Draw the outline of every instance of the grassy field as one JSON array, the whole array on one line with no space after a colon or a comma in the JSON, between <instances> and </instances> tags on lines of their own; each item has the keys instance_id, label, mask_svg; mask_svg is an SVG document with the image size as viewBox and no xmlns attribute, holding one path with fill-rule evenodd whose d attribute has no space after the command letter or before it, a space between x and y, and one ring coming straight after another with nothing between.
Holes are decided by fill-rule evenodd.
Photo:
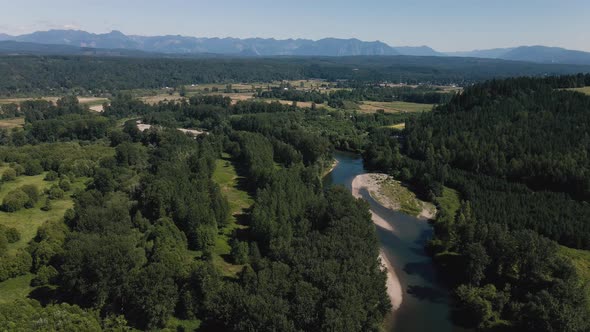
<instances>
[{"instance_id":1,"label":"grassy field","mask_svg":"<svg viewBox=\"0 0 590 332\"><path fill-rule=\"evenodd\" d=\"M569 89L571 90L580 92L590 95L590 86L586 86L588 87L577 88Z\"/></svg>"},{"instance_id":2,"label":"grassy field","mask_svg":"<svg viewBox=\"0 0 590 332\"><path fill-rule=\"evenodd\" d=\"M586 250L581 250L560 246L560 254L561 254L571 259L583 283L587 286L586 289L587 295L590 299L590 251Z\"/></svg>"},{"instance_id":3,"label":"grassy field","mask_svg":"<svg viewBox=\"0 0 590 332\"><path fill-rule=\"evenodd\" d=\"M440 205L441 209L447 211L449 215L454 216L459 209L461 205L459 193L455 190L447 187L443 187L443 191L442 196L435 198Z\"/></svg>"},{"instance_id":4,"label":"grassy field","mask_svg":"<svg viewBox=\"0 0 590 332\"><path fill-rule=\"evenodd\" d=\"M403 102L395 101L397 102L380 102L364 101L360 106L360 111L364 113L373 113L378 110L383 109L387 113L410 113L423 112L432 110L433 104L423 104Z\"/></svg>"},{"instance_id":5,"label":"grassy field","mask_svg":"<svg viewBox=\"0 0 590 332\"><path fill-rule=\"evenodd\" d=\"M25 126L24 125L25 121L24 118L15 118L11 119L0 119L0 128L3 129L8 129Z\"/></svg>"},{"instance_id":6,"label":"grassy field","mask_svg":"<svg viewBox=\"0 0 590 332\"><path fill-rule=\"evenodd\" d=\"M223 194L229 202L230 214L228 226L223 229L221 234L217 237L213 260L214 264L221 269L226 276L234 276L242 269L243 265L235 265L230 263L226 259L230 253L230 249L229 241L234 231L238 229L243 229L247 226L239 224L238 220L241 215L253 204L253 200L247 192L239 188L239 184L241 179L238 175L235 168L228 155L224 154L223 158L217 160L215 171L213 175L213 179L220 187Z\"/></svg>"},{"instance_id":7,"label":"grassy field","mask_svg":"<svg viewBox=\"0 0 590 332\"><path fill-rule=\"evenodd\" d=\"M13 254L19 249L23 249L27 247L28 243L36 236L38 228L48 220L61 219L67 209L72 208L74 204L71 195L73 191L84 188L86 179L82 178L72 183L72 191L68 192L62 200L52 200L52 209L49 211L43 211L39 208L45 204L45 195L42 195L35 207L28 209L23 209L16 212L10 213L0 211L0 224L9 227L17 229L21 236L20 240L12 244L8 244L8 255ZM17 299L24 299L34 288L30 286L30 282L35 275L30 274L25 275L12 278L0 283L0 303L7 303ZM13 181L4 183L0 191L0 203L9 192L21 186L30 184L35 185L42 191L52 185L57 183L57 181L48 182L43 180L46 173L35 176L19 176ZM0 174L8 168L6 167L0 167Z\"/></svg>"},{"instance_id":8,"label":"grassy field","mask_svg":"<svg viewBox=\"0 0 590 332\"><path fill-rule=\"evenodd\" d=\"M71 198L71 192L68 192L63 199L52 201L52 210L43 212L40 208L45 204L45 194L40 198L35 207L28 209L24 209L11 213L0 211L0 224L9 227L17 229L21 235L21 239L15 243L9 245L9 252L13 252L19 249L25 248L29 242L36 236L37 230L44 222L48 220L62 218L66 210L73 207L73 202ZM7 193L21 186L31 184L37 186L41 192L45 189L58 182L57 181L49 182L44 180L45 174L34 176L19 176L13 181L4 183L0 191L0 203L7 194ZM80 179L71 185L73 189L84 187L85 179ZM3 166L0 170L0 175L7 168Z\"/></svg>"},{"instance_id":9,"label":"grassy field","mask_svg":"<svg viewBox=\"0 0 590 332\"><path fill-rule=\"evenodd\" d=\"M401 130L405 129L405 123L397 123L399 124L395 124L388 126L387 127L389 128Z\"/></svg>"},{"instance_id":10,"label":"grassy field","mask_svg":"<svg viewBox=\"0 0 590 332\"><path fill-rule=\"evenodd\" d=\"M30 285L30 281L34 278L34 274L29 273L29 274L24 275L9 279L3 282L0 282L0 304L10 303L16 300L23 299L27 298L28 294L35 288Z\"/></svg>"}]
</instances>

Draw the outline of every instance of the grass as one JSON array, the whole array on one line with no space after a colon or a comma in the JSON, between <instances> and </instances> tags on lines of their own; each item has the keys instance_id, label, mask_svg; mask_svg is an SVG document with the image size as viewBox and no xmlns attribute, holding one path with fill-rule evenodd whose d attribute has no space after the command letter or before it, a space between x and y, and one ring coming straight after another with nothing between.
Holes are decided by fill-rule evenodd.
<instances>
[{"instance_id":1,"label":"grass","mask_svg":"<svg viewBox=\"0 0 590 332\"><path fill-rule=\"evenodd\" d=\"M406 129L405 128L405 123L397 123L399 124L395 124L387 126L389 128L400 130Z\"/></svg>"},{"instance_id":2,"label":"grass","mask_svg":"<svg viewBox=\"0 0 590 332\"><path fill-rule=\"evenodd\" d=\"M43 211L39 208L45 204L45 195L42 195L35 207L28 209L23 209L16 212L10 213L0 211L0 224L9 227L17 229L21 236L20 240L8 246L8 254L14 254L17 250L26 248L28 244L36 235L39 227L49 220L62 218L66 210L73 207L74 203L70 195L74 191L85 187L86 178L81 178L72 183L72 190L66 194L63 199L52 201L52 209L49 211ZM25 299L34 288L30 286L30 282L34 276L33 274L24 275L12 278L0 283L0 303L7 303L17 299ZM13 181L3 183L0 193L0 201L11 191L23 185L32 184L37 186L41 192L52 185L57 183L57 181L48 182L43 180L45 177L45 173L34 176L19 176ZM2 172L8 167L1 167L0 172Z\"/></svg>"},{"instance_id":3,"label":"grass","mask_svg":"<svg viewBox=\"0 0 590 332\"><path fill-rule=\"evenodd\" d=\"M17 229L21 236L21 239L15 243L9 245L9 253L21 249L26 248L27 244L36 236L37 230L47 220L62 218L66 210L73 207L73 202L70 196L71 192L77 188L83 188L86 179L79 179L72 184L72 191L66 194L63 199L52 201L52 210L43 212L40 208L45 204L45 195L42 195L35 207L28 209L24 209L11 213L0 211L0 224L9 227ZM36 185L41 192L52 185L57 183L57 181L48 182L44 181L45 173L34 176L19 176L13 181L3 183L0 193L0 203L9 192L23 185ZM1 172L7 168L3 167L0 171Z\"/></svg>"},{"instance_id":4,"label":"grass","mask_svg":"<svg viewBox=\"0 0 590 332\"><path fill-rule=\"evenodd\" d=\"M574 265L582 282L587 287L585 288L587 295L587 297L590 298L590 251L586 250L582 250L569 248L564 246L560 246L559 253L564 256L570 258Z\"/></svg>"},{"instance_id":5,"label":"grass","mask_svg":"<svg viewBox=\"0 0 590 332\"><path fill-rule=\"evenodd\" d=\"M415 194L399 181L387 177L380 185L380 193L386 197L389 201L394 203L399 206L399 211L415 217L421 213L423 206L423 202L418 199Z\"/></svg>"},{"instance_id":6,"label":"grass","mask_svg":"<svg viewBox=\"0 0 590 332\"><path fill-rule=\"evenodd\" d=\"M24 118L20 117L19 118L5 119L0 120L0 128L5 129L9 129L24 126L25 122Z\"/></svg>"},{"instance_id":7,"label":"grass","mask_svg":"<svg viewBox=\"0 0 590 332\"><path fill-rule=\"evenodd\" d=\"M580 92L590 95L590 86L585 86L587 87L575 88L569 89L571 90Z\"/></svg>"},{"instance_id":8,"label":"grass","mask_svg":"<svg viewBox=\"0 0 590 332\"><path fill-rule=\"evenodd\" d=\"M215 247L213 251L213 263L227 276L233 277L242 269L243 265L235 265L224 259L229 256L231 248L229 242L235 230L248 228L247 226L239 224L238 219L254 202L251 196L245 191L239 188L239 184L241 179L237 172L228 155L224 154L221 159L216 160L216 168L212 178L220 187L222 193L227 199L229 203L230 214L227 226L222 229L216 240Z\"/></svg>"},{"instance_id":9,"label":"grass","mask_svg":"<svg viewBox=\"0 0 590 332\"><path fill-rule=\"evenodd\" d=\"M24 275L9 279L3 282L0 282L0 304L10 303L14 301L19 299L23 299L27 298L28 294L35 288L30 285L30 281L34 278L34 274L29 273L29 274Z\"/></svg>"},{"instance_id":10,"label":"grass","mask_svg":"<svg viewBox=\"0 0 590 332\"><path fill-rule=\"evenodd\" d=\"M411 113L431 111L434 104L423 104L404 102L399 101L391 102L380 102L364 101L360 106L360 111L364 113L373 113L381 109L388 113Z\"/></svg>"},{"instance_id":11,"label":"grass","mask_svg":"<svg viewBox=\"0 0 590 332\"><path fill-rule=\"evenodd\" d=\"M201 321L197 319L193 320L182 320L176 317L173 316L169 318L167 322L166 327L172 331L195 331L200 328L201 322Z\"/></svg>"},{"instance_id":12,"label":"grass","mask_svg":"<svg viewBox=\"0 0 590 332\"><path fill-rule=\"evenodd\" d=\"M461 205L459 193L455 190L447 187L443 187L443 191L442 196L438 196L436 199L440 206L441 210L447 211L449 216L454 216L459 209Z\"/></svg>"}]
</instances>

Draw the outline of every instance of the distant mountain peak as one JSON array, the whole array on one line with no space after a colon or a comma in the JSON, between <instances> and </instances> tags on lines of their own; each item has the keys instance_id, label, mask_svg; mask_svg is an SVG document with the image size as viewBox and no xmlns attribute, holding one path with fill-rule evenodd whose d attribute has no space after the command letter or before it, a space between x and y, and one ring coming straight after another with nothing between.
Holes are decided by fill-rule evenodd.
<instances>
[{"instance_id":1,"label":"distant mountain peak","mask_svg":"<svg viewBox=\"0 0 590 332\"><path fill-rule=\"evenodd\" d=\"M339 38L329 37L316 40L293 38L280 40L273 38L249 38L241 39L229 37L217 38L192 37L179 35L151 36L126 35L120 31L116 30L101 34L91 33L80 30L48 30L17 36L0 34L0 40L6 40L38 44L65 45L103 49L113 49L165 54L214 54L244 56L274 56L281 55L304 56L360 56L389 55L428 56L449 56L487 58L544 63L577 64L590 64L590 53L540 45L459 52L441 53L425 45L393 47L381 41L363 41L356 38Z\"/></svg>"}]
</instances>

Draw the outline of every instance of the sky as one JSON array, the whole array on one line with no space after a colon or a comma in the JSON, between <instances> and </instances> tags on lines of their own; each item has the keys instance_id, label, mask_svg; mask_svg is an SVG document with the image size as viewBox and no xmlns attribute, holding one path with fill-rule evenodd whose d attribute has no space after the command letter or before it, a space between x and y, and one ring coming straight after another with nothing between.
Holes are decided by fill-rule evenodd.
<instances>
[{"instance_id":1,"label":"sky","mask_svg":"<svg viewBox=\"0 0 590 332\"><path fill-rule=\"evenodd\" d=\"M543 45L590 51L590 0L360 0L349 1L339 0L161 0L0 0L0 32L14 35L52 29L77 29L97 33L118 30L126 34L145 35L178 35L202 37L257 37L282 39L291 38L321 39L326 37L355 38L367 41L380 40L392 46L412 46L427 45L439 51L461 51L525 45Z\"/></svg>"}]
</instances>

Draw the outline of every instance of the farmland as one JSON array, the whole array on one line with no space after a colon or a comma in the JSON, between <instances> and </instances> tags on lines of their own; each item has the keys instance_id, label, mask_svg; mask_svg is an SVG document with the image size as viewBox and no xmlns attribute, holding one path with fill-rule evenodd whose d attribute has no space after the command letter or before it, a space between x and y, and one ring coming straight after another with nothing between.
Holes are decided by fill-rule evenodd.
<instances>
[{"instance_id":1,"label":"farmland","mask_svg":"<svg viewBox=\"0 0 590 332\"><path fill-rule=\"evenodd\" d=\"M387 113L415 113L424 112L432 110L433 104L422 104L406 102L394 101L396 102L382 102L364 101L360 106L360 111L364 113L373 113L379 110L383 110Z\"/></svg>"}]
</instances>

